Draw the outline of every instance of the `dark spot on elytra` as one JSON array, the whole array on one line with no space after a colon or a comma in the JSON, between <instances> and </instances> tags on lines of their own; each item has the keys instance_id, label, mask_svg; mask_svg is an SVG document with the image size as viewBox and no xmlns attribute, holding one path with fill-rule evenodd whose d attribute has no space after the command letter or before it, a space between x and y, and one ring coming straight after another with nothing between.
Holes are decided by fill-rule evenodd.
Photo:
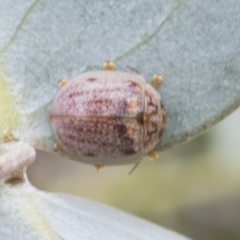
<instances>
[{"instance_id":1,"label":"dark spot on elytra","mask_svg":"<svg viewBox=\"0 0 240 240\"><path fill-rule=\"evenodd\" d=\"M96 155L92 153L88 152L89 153L84 153L84 156L91 157L95 157Z\"/></svg>"},{"instance_id":2,"label":"dark spot on elytra","mask_svg":"<svg viewBox=\"0 0 240 240\"><path fill-rule=\"evenodd\" d=\"M92 82L98 80L95 78L88 78L87 81Z\"/></svg>"},{"instance_id":3,"label":"dark spot on elytra","mask_svg":"<svg viewBox=\"0 0 240 240\"><path fill-rule=\"evenodd\" d=\"M141 90L142 88L139 84L131 80L126 81L130 83L130 85L128 86L135 88L133 89L137 89Z\"/></svg>"},{"instance_id":4,"label":"dark spot on elytra","mask_svg":"<svg viewBox=\"0 0 240 240\"><path fill-rule=\"evenodd\" d=\"M107 106L111 106L114 102L113 100L105 98L106 99L95 99L87 102L86 105L90 110L91 108L93 112L94 109L96 112L99 112L98 106L104 105Z\"/></svg>"},{"instance_id":5,"label":"dark spot on elytra","mask_svg":"<svg viewBox=\"0 0 240 240\"><path fill-rule=\"evenodd\" d=\"M137 122L141 125L143 125L144 121L143 122L144 116L143 112L141 112L137 114L136 118Z\"/></svg>"},{"instance_id":6,"label":"dark spot on elytra","mask_svg":"<svg viewBox=\"0 0 240 240\"><path fill-rule=\"evenodd\" d=\"M123 154L128 155L132 155L136 153L137 152L133 149L124 149L122 152Z\"/></svg>"},{"instance_id":7,"label":"dark spot on elytra","mask_svg":"<svg viewBox=\"0 0 240 240\"><path fill-rule=\"evenodd\" d=\"M125 125L121 124L120 125L116 125L114 126L119 134L120 136L124 136L125 135L127 131L127 127Z\"/></svg>"},{"instance_id":8,"label":"dark spot on elytra","mask_svg":"<svg viewBox=\"0 0 240 240\"><path fill-rule=\"evenodd\" d=\"M83 91L80 92L74 92L70 93L67 97L70 98L78 96L81 96L86 93Z\"/></svg>"}]
</instances>

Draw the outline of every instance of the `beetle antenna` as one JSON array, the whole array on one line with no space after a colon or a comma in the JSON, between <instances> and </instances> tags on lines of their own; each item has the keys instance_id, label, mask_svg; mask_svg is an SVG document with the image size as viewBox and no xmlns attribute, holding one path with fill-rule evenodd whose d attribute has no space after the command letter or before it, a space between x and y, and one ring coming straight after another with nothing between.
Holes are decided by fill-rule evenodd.
<instances>
[{"instance_id":1,"label":"beetle antenna","mask_svg":"<svg viewBox=\"0 0 240 240\"><path fill-rule=\"evenodd\" d=\"M133 167L129 173L129 175L135 170L138 165L139 165L140 161L136 163Z\"/></svg>"},{"instance_id":2,"label":"beetle antenna","mask_svg":"<svg viewBox=\"0 0 240 240\"><path fill-rule=\"evenodd\" d=\"M135 68L128 65L126 67L135 73L139 75L140 75L139 71Z\"/></svg>"}]
</instances>

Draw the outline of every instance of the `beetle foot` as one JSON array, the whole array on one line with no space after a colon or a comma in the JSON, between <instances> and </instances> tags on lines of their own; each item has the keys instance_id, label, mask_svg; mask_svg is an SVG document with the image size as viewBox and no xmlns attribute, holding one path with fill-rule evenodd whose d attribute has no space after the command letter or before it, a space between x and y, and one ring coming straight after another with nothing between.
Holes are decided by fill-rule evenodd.
<instances>
[{"instance_id":1,"label":"beetle foot","mask_svg":"<svg viewBox=\"0 0 240 240\"><path fill-rule=\"evenodd\" d=\"M159 156L159 155L157 151L152 151L148 153L148 158L149 156L150 161L155 161Z\"/></svg>"},{"instance_id":2,"label":"beetle foot","mask_svg":"<svg viewBox=\"0 0 240 240\"><path fill-rule=\"evenodd\" d=\"M58 81L58 85L60 89L61 88L65 85L66 85L67 81L66 79L62 79Z\"/></svg>"},{"instance_id":3,"label":"beetle foot","mask_svg":"<svg viewBox=\"0 0 240 240\"><path fill-rule=\"evenodd\" d=\"M99 171L104 169L106 167L102 165L95 165L96 170Z\"/></svg>"},{"instance_id":4,"label":"beetle foot","mask_svg":"<svg viewBox=\"0 0 240 240\"><path fill-rule=\"evenodd\" d=\"M157 88L163 81L163 79L161 75L159 74L154 74L152 78L152 84L154 88Z\"/></svg>"},{"instance_id":5,"label":"beetle foot","mask_svg":"<svg viewBox=\"0 0 240 240\"><path fill-rule=\"evenodd\" d=\"M60 144L56 142L54 145L54 150L55 152L59 152L63 149L62 148Z\"/></svg>"},{"instance_id":6,"label":"beetle foot","mask_svg":"<svg viewBox=\"0 0 240 240\"><path fill-rule=\"evenodd\" d=\"M114 70L115 68L115 64L114 63L110 61L106 61L103 65L103 69L106 70Z\"/></svg>"}]
</instances>

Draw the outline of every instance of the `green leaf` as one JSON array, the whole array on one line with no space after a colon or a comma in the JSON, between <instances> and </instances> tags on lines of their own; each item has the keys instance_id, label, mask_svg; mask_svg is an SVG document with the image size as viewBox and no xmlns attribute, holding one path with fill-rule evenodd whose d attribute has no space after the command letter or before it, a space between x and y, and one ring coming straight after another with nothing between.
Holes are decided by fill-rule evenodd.
<instances>
[{"instance_id":1,"label":"green leaf","mask_svg":"<svg viewBox=\"0 0 240 240\"><path fill-rule=\"evenodd\" d=\"M58 90L57 81L64 78L70 79L86 71L101 69L102 64L107 60L114 61L118 70L129 71L128 66L135 68L150 82L152 74L160 72L165 80L159 90L162 96L163 102L167 112L167 126L162 140L157 149L163 149L188 140L196 136L212 126L234 110L240 105L240 33L239 29L240 21L239 14L240 2L236 0L224 1L161 1L157 0L119 1L77 1L73 0L61 2L54 0L33 1L27 0L17 2L12 0L6 1L1 0L0 51L0 65L2 73L0 80L1 91L8 96L0 107L1 118L3 122L0 129L0 136L5 132L13 132L15 137L23 141L48 149L53 150L54 140L47 117L52 101ZM1 109L9 105L12 110L6 112ZM9 123L11 119L11 112L15 115L13 125ZM2 88L1 84L8 84ZM13 101L8 100L12 97Z\"/></svg>"},{"instance_id":2,"label":"green leaf","mask_svg":"<svg viewBox=\"0 0 240 240\"><path fill-rule=\"evenodd\" d=\"M174 240L187 240L187 238L163 228L112 208L90 201L62 194L54 194L41 192L31 186L26 179L26 182L17 186L9 186L5 184L0 184L0 239L8 240L19 239L29 240L38 239L69 239L73 240L86 239L130 239L151 239Z\"/></svg>"},{"instance_id":3,"label":"green leaf","mask_svg":"<svg viewBox=\"0 0 240 240\"><path fill-rule=\"evenodd\" d=\"M11 135L20 140L37 146L52 150L54 141L47 117L52 101L58 90L57 81L64 78L70 79L77 75L90 70L98 70L106 60L114 61L118 70L129 71L128 66L135 68L150 82L152 74L160 72L164 79L160 91L167 114L167 126L162 140L156 149L164 149L183 142L201 133L222 119L240 105L240 33L239 29L240 21L239 14L240 2L236 0L224 1L178 1L174 0L102 1L84 0L80 1L32 0L6 1L0 0L1 25L0 30L0 137L6 139L6 135ZM122 213L95 203L88 204L83 200L79 200L62 195L56 195L39 192L26 184L13 187L0 186L0 237L6 239L17 239L22 235L28 239L72 239L76 236L88 237L93 233L96 238L129 239L139 237L147 239L162 235L162 239L181 239L181 237L165 230Z\"/></svg>"}]
</instances>

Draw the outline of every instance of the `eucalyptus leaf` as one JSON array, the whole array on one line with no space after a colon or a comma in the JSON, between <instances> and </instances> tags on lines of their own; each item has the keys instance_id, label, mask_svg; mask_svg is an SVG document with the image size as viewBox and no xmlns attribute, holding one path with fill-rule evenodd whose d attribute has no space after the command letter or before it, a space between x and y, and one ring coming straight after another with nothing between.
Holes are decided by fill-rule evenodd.
<instances>
[{"instance_id":1,"label":"eucalyptus leaf","mask_svg":"<svg viewBox=\"0 0 240 240\"><path fill-rule=\"evenodd\" d=\"M204 131L222 119L240 105L240 33L239 29L240 21L239 14L240 4L239 0L221 1L154 0L92 1L83 0L79 1L33 0L6 1L0 0L1 23L0 28L0 85L2 96L0 108L1 118L0 136L7 132L13 132L15 137L21 140L46 149L53 149L54 140L47 117L51 103L58 90L57 84L59 79L69 79L86 71L101 69L103 62L110 60L114 61L118 70L129 71L128 66L135 68L149 81L154 73L160 72L165 80L159 90L167 113L167 127L161 142L157 147L158 151L186 141Z\"/></svg>"},{"instance_id":2,"label":"eucalyptus leaf","mask_svg":"<svg viewBox=\"0 0 240 240\"><path fill-rule=\"evenodd\" d=\"M54 194L41 192L31 186L27 181L17 186L11 186L4 184L0 184L0 239L8 240L21 239L27 240L44 239L69 239L73 240L86 239L96 240L103 239L147 239L176 240L183 240L187 238L151 223L145 221L130 215L98 203L62 194Z\"/></svg>"},{"instance_id":3,"label":"eucalyptus leaf","mask_svg":"<svg viewBox=\"0 0 240 240\"><path fill-rule=\"evenodd\" d=\"M240 105L240 33L239 29L240 21L239 12L240 4L238 0L221 1L153 0L94 1L80 0L59 1L53 0L32 0L6 1L0 0L0 117L0 137L4 139L6 135L11 135L20 140L45 149L53 149L54 139L47 117L52 101L58 90L58 79L70 79L86 71L101 69L103 62L110 60L114 61L118 70L129 71L129 67L137 69L150 83L152 74L160 72L164 79L160 91L167 114L167 126L162 140L157 149L164 149L183 142L201 133L222 119ZM186 239L164 229L99 204L67 196L40 192L26 182L13 187L0 183L0 239L79 239L79 236L92 239L157 239Z\"/></svg>"}]
</instances>

